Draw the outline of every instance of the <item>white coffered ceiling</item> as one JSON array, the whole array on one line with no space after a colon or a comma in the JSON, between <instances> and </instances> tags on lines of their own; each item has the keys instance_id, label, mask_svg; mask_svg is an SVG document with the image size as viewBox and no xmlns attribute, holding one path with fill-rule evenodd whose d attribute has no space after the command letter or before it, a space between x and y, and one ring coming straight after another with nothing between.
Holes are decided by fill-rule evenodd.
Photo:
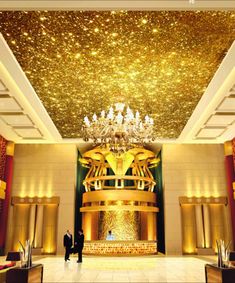
<instances>
[{"instance_id":1,"label":"white coffered ceiling","mask_svg":"<svg viewBox=\"0 0 235 283\"><path fill-rule=\"evenodd\" d=\"M222 143L227 140L232 139L235 135L235 62L235 42L234 42L228 52L207 88L205 92L187 123L179 138L179 142L184 142L195 143L199 142Z\"/></svg>"},{"instance_id":2,"label":"white coffered ceiling","mask_svg":"<svg viewBox=\"0 0 235 283\"><path fill-rule=\"evenodd\" d=\"M46 111L43 106L26 77L25 75L2 36L0 36L0 115L0 134L4 136L7 140L12 140L18 143L37 142L55 142L61 140L61 137Z\"/></svg>"}]
</instances>

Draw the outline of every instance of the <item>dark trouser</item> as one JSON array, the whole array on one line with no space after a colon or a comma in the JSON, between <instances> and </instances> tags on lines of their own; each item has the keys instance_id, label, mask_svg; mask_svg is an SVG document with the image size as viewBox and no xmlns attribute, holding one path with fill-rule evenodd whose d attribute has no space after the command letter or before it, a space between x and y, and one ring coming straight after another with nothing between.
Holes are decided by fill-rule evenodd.
<instances>
[{"instance_id":1,"label":"dark trouser","mask_svg":"<svg viewBox=\"0 0 235 283\"><path fill-rule=\"evenodd\" d=\"M78 261L81 262L82 262L82 249L80 250L78 250Z\"/></svg>"},{"instance_id":2,"label":"dark trouser","mask_svg":"<svg viewBox=\"0 0 235 283\"><path fill-rule=\"evenodd\" d=\"M70 247L65 247L65 260L68 260L70 255Z\"/></svg>"}]
</instances>

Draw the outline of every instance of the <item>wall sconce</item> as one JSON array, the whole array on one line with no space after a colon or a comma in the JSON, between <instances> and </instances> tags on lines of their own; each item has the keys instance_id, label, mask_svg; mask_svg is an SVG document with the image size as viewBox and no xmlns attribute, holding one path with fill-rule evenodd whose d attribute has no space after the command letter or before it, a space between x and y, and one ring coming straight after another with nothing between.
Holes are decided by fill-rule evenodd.
<instances>
[{"instance_id":1,"label":"wall sconce","mask_svg":"<svg viewBox=\"0 0 235 283\"><path fill-rule=\"evenodd\" d=\"M0 199L5 199L5 192L6 186L6 182L5 182L2 180L0 180Z\"/></svg>"}]
</instances>

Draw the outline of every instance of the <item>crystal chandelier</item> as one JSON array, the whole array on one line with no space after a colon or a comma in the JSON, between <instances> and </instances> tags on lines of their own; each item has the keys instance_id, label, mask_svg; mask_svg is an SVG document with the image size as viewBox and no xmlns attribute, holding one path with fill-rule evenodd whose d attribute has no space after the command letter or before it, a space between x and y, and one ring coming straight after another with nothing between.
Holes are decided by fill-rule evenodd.
<instances>
[{"instance_id":1,"label":"crystal chandelier","mask_svg":"<svg viewBox=\"0 0 235 283\"><path fill-rule=\"evenodd\" d=\"M137 110L134 116L133 111L122 103L115 103L115 109L111 106L108 112L102 111L99 117L95 114L93 116L91 122L86 115L84 119L83 130L82 128L84 140L87 141L92 140L95 145L101 145L102 147L106 147L112 152L116 154L121 154L138 145L143 145L154 140L153 135L153 126L154 124L153 119L146 115L144 121L140 118L140 114Z\"/></svg>"}]
</instances>

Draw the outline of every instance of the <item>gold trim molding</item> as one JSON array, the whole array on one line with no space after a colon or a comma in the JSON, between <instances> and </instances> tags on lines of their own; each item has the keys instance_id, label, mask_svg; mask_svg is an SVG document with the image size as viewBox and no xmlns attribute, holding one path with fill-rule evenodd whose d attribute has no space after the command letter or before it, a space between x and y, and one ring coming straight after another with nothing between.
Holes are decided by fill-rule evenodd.
<instances>
[{"instance_id":1,"label":"gold trim molding","mask_svg":"<svg viewBox=\"0 0 235 283\"><path fill-rule=\"evenodd\" d=\"M145 202L156 203L156 194L151 192L132 190L134 191L128 190L105 190L107 191L99 190L101 191L97 191L87 192L83 194L83 204L90 202L111 201L138 201Z\"/></svg>"},{"instance_id":2,"label":"gold trim molding","mask_svg":"<svg viewBox=\"0 0 235 283\"><path fill-rule=\"evenodd\" d=\"M45 197L22 197L14 196L13 198L12 196L11 203L12 205L23 204L40 204L44 205L53 204L58 204L59 206L60 201L60 197L49 197L51 198Z\"/></svg>"},{"instance_id":3,"label":"gold trim molding","mask_svg":"<svg viewBox=\"0 0 235 283\"><path fill-rule=\"evenodd\" d=\"M227 197L222 196L220 197L191 197L181 196L183 197L179 197L179 201L180 205L185 204L195 204L193 205L200 204L222 204L226 205L228 204L228 200Z\"/></svg>"},{"instance_id":4,"label":"gold trim molding","mask_svg":"<svg viewBox=\"0 0 235 283\"><path fill-rule=\"evenodd\" d=\"M107 205L109 206L103 205L99 205L101 206L92 206L84 207L80 208L80 212L88 212L107 211L111 211L116 210L120 211L121 210L129 211L133 211L152 212L157 212L160 210L156 207L143 205Z\"/></svg>"}]
</instances>

